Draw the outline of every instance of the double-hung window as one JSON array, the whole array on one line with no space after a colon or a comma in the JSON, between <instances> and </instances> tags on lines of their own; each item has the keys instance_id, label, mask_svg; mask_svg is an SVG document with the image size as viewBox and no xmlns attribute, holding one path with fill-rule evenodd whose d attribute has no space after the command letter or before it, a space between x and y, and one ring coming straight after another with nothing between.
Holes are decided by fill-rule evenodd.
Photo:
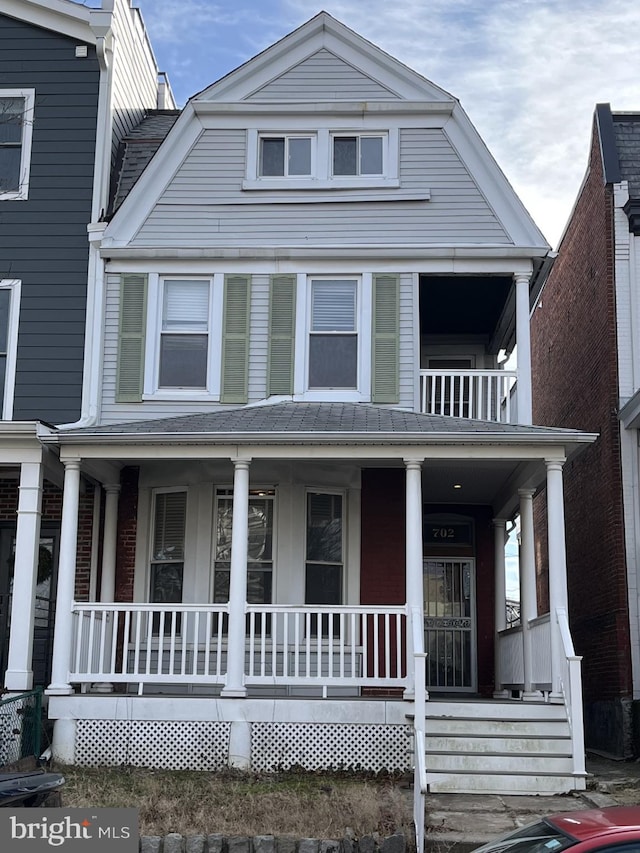
<instances>
[{"instance_id":1,"label":"double-hung window","mask_svg":"<svg viewBox=\"0 0 640 853\"><path fill-rule=\"evenodd\" d=\"M261 135L259 139L259 151L258 174L260 178L281 177L311 177L313 170L313 146L314 138L310 135Z\"/></svg>"},{"instance_id":2,"label":"double-hung window","mask_svg":"<svg viewBox=\"0 0 640 853\"><path fill-rule=\"evenodd\" d=\"M333 134L332 139L332 173L334 177L353 176L381 176L385 174L385 147L386 137L382 135L351 135Z\"/></svg>"},{"instance_id":3,"label":"double-hung window","mask_svg":"<svg viewBox=\"0 0 640 853\"><path fill-rule=\"evenodd\" d=\"M34 102L34 90L0 90L0 200L23 200L27 198L29 180Z\"/></svg>"},{"instance_id":4,"label":"double-hung window","mask_svg":"<svg viewBox=\"0 0 640 853\"><path fill-rule=\"evenodd\" d=\"M158 389L207 389L208 375L210 282L205 280L168 279L163 281L162 306L162 323L160 341L158 380Z\"/></svg>"},{"instance_id":5,"label":"double-hung window","mask_svg":"<svg viewBox=\"0 0 640 853\"><path fill-rule=\"evenodd\" d=\"M309 605L338 605L342 603L344 571L344 537L343 496L339 494L309 492L307 496L306 511L305 603ZM322 634L327 635L329 626L329 620L326 614L322 618ZM311 634L315 635L318 631L316 616L311 618ZM338 626L334 624L334 633Z\"/></svg>"},{"instance_id":6,"label":"double-hung window","mask_svg":"<svg viewBox=\"0 0 640 853\"><path fill-rule=\"evenodd\" d=\"M357 279L311 279L311 296L308 358L308 386L310 390L332 389L355 390L358 386L358 357L357 298L358 292Z\"/></svg>"},{"instance_id":7,"label":"double-hung window","mask_svg":"<svg viewBox=\"0 0 640 853\"><path fill-rule=\"evenodd\" d=\"M169 492L157 492L154 496L153 527L150 568L150 602L161 604L182 603L185 543L186 507L187 491L171 491ZM153 633L159 633L161 620L163 624L163 632L171 632L171 616L162 618L160 614L154 614ZM176 630L180 630L180 617L178 613Z\"/></svg>"}]
</instances>

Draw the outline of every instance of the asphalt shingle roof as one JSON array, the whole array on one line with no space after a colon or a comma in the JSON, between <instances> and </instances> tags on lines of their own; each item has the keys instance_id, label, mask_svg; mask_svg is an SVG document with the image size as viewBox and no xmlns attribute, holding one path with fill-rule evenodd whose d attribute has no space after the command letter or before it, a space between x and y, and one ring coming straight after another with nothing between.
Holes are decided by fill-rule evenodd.
<instances>
[{"instance_id":1,"label":"asphalt shingle roof","mask_svg":"<svg viewBox=\"0 0 640 853\"><path fill-rule=\"evenodd\" d=\"M148 113L142 121L121 140L112 176L111 195L109 215L113 214L122 203L135 184L180 114L180 110L155 110Z\"/></svg>"},{"instance_id":2,"label":"asphalt shingle roof","mask_svg":"<svg viewBox=\"0 0 640 853\"><path fill-rule=\"evenodd\" d=\"M612 116L620 169L622 179L629 181L629 193L631 198L640 198L640 113L617 113L613 112Z\"/></svg>"},{"instance_id":3,"label":"asphalt shingle roof","mask_svg":"<svg viewBox=\"0 0 640 853\"><path fill-rule=\"evenodd\" d=\"M427 435L431 433L474 434L493 434L503 437L557 435L559 439L582 435L577 430L506 424L442 416L427 415L379 406L355 403L311 403L281 402L273 404L219 410L176 417L137 421L68 431L64 435L141 435L234 434L320 434L337 433L345 437L349 434L418 434Z\"/></svg>"}]
</instances>

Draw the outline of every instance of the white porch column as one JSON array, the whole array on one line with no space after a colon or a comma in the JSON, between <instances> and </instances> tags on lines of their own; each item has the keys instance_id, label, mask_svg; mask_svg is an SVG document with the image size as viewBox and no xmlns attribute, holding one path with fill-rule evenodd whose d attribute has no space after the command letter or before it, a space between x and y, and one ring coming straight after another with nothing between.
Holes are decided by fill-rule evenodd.
<instances>
[{"instance_id":1,"label":"white porch column","mask_svg":"<svg viewBox=\"0 0 640 853\"><path fill-rule=\"evenodd\" d=\"M520 549L520 615L522 630L523 650L524 687L523 700L540 699L540 693L534 690L532 685L533 671L533 657L532 636L529 625L530 621L537 616L537 602L535 568L535 552L533 510L533 496L536 490L528 489L522 489L518 491L520 499L521 544Z\"/></svg>"},{"instance_id":2,"label":"white porch column","mask_svg":"<svg viewBox=\"0 0 640 853\"><path fill-rule=\"evenodd\" d=\"M115 582L116 560L118 507L120 488L120 484L108 484L104 486L105 492L105 507L101 579L100 602L113 602L115 594Z\"/></svg>"},{"instance_id":3,"label":"white porch column","mask_svg":"<svg viewBox=\"0 0 640 853\"><path fill-rule=\"evenodd\" d=\"M546 460L547 474L547 516L548 538L549 587L551 634L552 680L551 699L561 699L561 691L559 682L563 655L562 643L556 616L558 608L568 612L568 599L566 569L566 555L563 486L563 460Z\"/></svg>"},{"instance_id":4,"label":"white porch column","mask_svg":"<svg viewBox=\"0 0 640 853\"><path fill-rule=\"evenodd\" d=\"M506 530L506 519L496 518L493 520L494 530L494 567L495 577L494 610L495 630L494 653L494 663L495 681L494 698L507 698L508 692L502 688L502 676L500 662L500 655L499 632L507 628L506 613L505 545L507 537Z\"/></svg>"},{"instance_id":5,"label":"white porch column","mask_svg":"<svg viewBox=\"0 0 640 853\"><path fill-rule=\"evenodd\" d=\"M249 467L249 459L235 461L233 499L229 605L227 667L227 682L220 695L226 696L243 697L247 694L244 682L246 619L248 535Z\"/></svg>"},{"instance_id":6,"label":"white porch column","mask_svg":"<svg viewBox=\"0 0 640 853\"><path fill-rule=\"evenodd\" d=\"M406 600L409 607L407 626L407 672L413 676L413 663L412 656L414 651L412 637L411 608L418 608L421 615L420 622L424 623L423 560L422 506L422 462L418 460L405 459L406 473L405 477L406 489L406 525L405 529L406 555L405 583L406 587ZM406 698L414 694L414 678L412 677L406 692Z\"/></svg>"},{"instance_id":7,"label":"white porch column","mask_svg":"<svg viewBox=\"0 0 640 853\"><path fill-rule=\"evenodd\" d=\"M21 467L17 515L16 540L8 660L5 685L8 690L17 691L31 690L33 684L32 658L35 611L35 598L38 565L42 491L42 466L40 462L27 463L23 462Z\"/></svg>"},{"instance_id":8,"label":"white porch column","mask_svg":"<svg viewBox=\"0 0 640 853\"><path fill-rule=\"evenodd\" d=\"M65 468L58 577L52 665L52 681L47 690L48 695L63 695L72 693L72 686L68 683L74 622L71 613L74 597L80 481L80 460L65 461Z\"/></svg>"},{"instance_id":9,"label":"white porch column","mask_svg":"<svg viewBox=\"0 0 640 853\"><path fill-rule=\"evenodd\" d=\"M532 424L532 391L531 368L530 317L529 287L530 275L517 274L515 278L516 294L516 334L517 356L517 415L519 424Z\"/></svg>"},{"instance_id":10,"label":"white porch column","mask_svg":"<svg viewBox=\"0 0 640 853\"><path fill-rule=\"evenodd\" d=\"M100 597L100 602L113 602L115 597L116 556L118 507L120 484L106 484L104 488L105 492L105 506ZM105 635L105 656L110 662L112 644L113 628L113 623L110 616ZM101 692L112 692L114 686L109 682L103 682L96 685L96 691Z\"/></svg>"}]
</instances>

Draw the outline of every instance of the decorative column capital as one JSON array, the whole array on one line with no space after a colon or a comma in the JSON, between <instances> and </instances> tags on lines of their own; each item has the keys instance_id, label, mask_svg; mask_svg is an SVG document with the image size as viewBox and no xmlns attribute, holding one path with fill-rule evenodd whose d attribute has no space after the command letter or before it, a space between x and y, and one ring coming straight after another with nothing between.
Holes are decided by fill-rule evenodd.
<instances>
[{"instance_id":1,"label":"decorative column capital","mask_svg":"<svg viewBox=\"0 0 640 853\"><path fill-rule=\"evenodd\" d=\"M70 460L64 460L63 463L65 468L65 472L70 471L80 471L81 459L72 459Z\"/></svg>"},{"instance_id":2,"label":"decorative column capital","mask_svg":"<svg viewBox=\"0 0 640 853\"><path fill-rule=\"evenodd\" d=\"M520 498L533 498L536 492L536 489L526 488L518 489L518 494Z\"/></svg>"},{"instance_id":3,"label":"decorative column capital","mask_svg":"<svg viewBox=\"0 0 640 853\"><path fill-rule=\"evenodd\" d=\"M121 490L120 484L111 483L109 484L104 484L103 487L104 490L107 495L112 494L119 494Z\"/></svg>"},{"instance_id":4,"label":"decorative column capital","mask_svg":"<svg viewBox=\"0 0 640 853\"><path fill-rule=\"evenodd\" d=\"M232 461L235 469L243 469L248 470L251 462L252 461L250 457L245 457L247 458L243 458L233 459Z\"/></svg>"},{"instance_id":5,"label":"decorative column capital","mask_svg":"<svg viewBox=\"0 0 640 853\"><path fill-rule=\"evenodd\" d=\"M406 458L403 460L407 470L421 470L424 460L422 459L418 459Z\"/></svg>"},{"instance_id":6,"label":"decorative column capital","mask_svg":"<svg viewBox=\"0 0 640 853\"><path fill-rule=\"evenodd\" d=\"M545 464L548 472L551 471L562 471L566 461L566 457L561 459L545 459Z\"/></svg>"},{"instance_id":7,"label":"decorative column capital","mask_svg":"<svg viewBox=\"0 0 640 853\"><path fill-rule=\"evenodd\" d=\"M492 524L496 527L501 527L506 528L507 522L508 524L508 520L509 519L496 517L492 519Z\"/></svg>"}]
</instances>

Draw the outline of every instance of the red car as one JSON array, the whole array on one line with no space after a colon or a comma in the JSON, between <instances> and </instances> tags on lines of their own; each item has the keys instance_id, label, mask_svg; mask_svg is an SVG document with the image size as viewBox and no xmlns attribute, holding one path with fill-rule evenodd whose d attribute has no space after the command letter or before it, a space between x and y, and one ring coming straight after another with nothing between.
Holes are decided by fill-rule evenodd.
<instances>
[{"instance_id":1,"label":"red car","mask_svg":"<svg viewBox=\"0 0 640 853\"><path fill-rule=\"evenodd\" d=\"M500 839L477 848L473 853L559 853L570 848L572 853L590 853L595 850L604 853L640 853L640 806L614 806L600 809L581 810L554 814L514 832Z\"/></svg>"}]
</instances>

